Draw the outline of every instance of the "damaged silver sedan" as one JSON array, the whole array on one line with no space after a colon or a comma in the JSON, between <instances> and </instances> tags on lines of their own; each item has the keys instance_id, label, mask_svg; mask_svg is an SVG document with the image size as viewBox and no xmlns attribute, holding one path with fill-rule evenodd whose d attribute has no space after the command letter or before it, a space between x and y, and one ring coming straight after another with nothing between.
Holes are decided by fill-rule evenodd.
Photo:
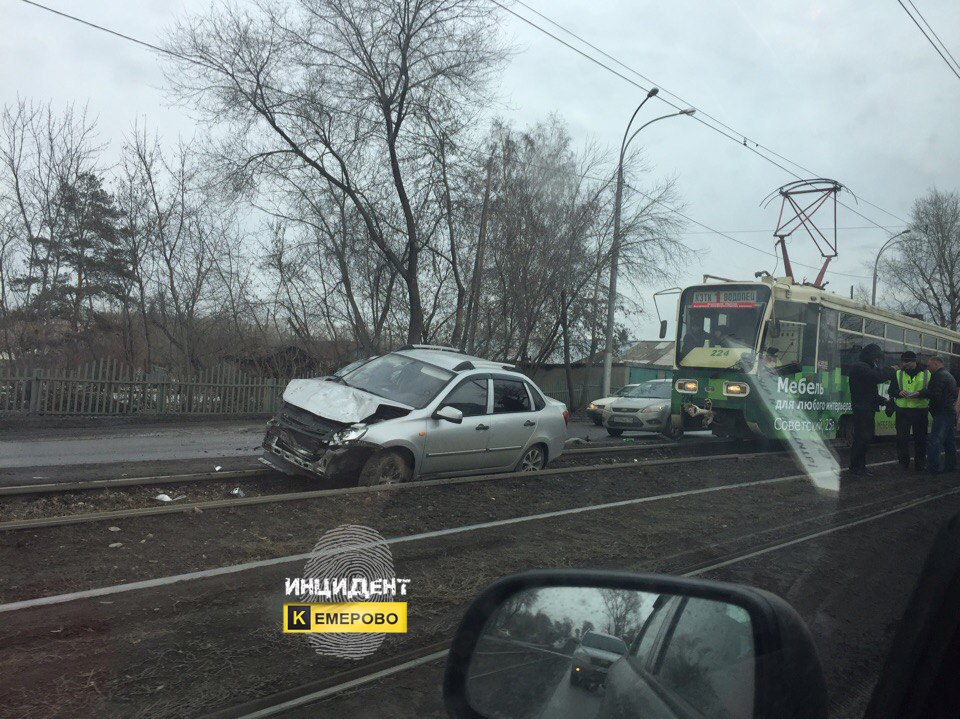
<instances>
[{"instance_id":1,"label":"damaged silver sedan","mask_svg":"<svg viewBox=\"0 0 960 719\"><path fill-rule=\"evenodd\" d=\"M544 396L531 380L510 366L473 357L448 348L411 345L327 378L291 380L284 393L282 408L268 424L263 444L263 462L286 473L320 477L337 484L379 485L431 477L515 471L538 471L561 454L567 435L568 412L562 402Z\"/></svg>"}]
</instances>

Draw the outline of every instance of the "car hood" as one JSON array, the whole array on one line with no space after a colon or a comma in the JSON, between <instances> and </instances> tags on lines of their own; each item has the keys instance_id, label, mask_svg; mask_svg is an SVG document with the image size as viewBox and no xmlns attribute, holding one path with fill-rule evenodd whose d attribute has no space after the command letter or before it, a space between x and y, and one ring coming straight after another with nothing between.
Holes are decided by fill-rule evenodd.
<instances>
[{"instance_id":1,"label":"car hood","mask_svg":"<svg viewBox=\"0 0 960 719\"><path fill-rule=\"evenodd\" d=\"M598 399L592 401L593 404L597 404L608 405L619 398L616 396L609 396Z\"/></svg>"},{"instance_id":2,"label":"car hood","mask_svg":"<svg viewBox=\"0 0 960 719\"><path fill-rule=\"evenodd\" d=\"M633 409L638 410L650 406L658 406L667 405L671 402L669 398L619 398L609 406L612 408L625 409Z\"/></svg>"},{"instance_id":3,"label":"car hood","mask_svg":"<svg viewBox=\"0 0 960 719\"><path fill-rule=\"evenodd\" d=\"M413 408L408 405L390 400L338 382L319 379L294 379L288 384L283 394L283 401L301 408L313 414L342 423L354 423L362 421L375 413L382 406L394 407L409 411Z\"/></svg>"}]
</instances>

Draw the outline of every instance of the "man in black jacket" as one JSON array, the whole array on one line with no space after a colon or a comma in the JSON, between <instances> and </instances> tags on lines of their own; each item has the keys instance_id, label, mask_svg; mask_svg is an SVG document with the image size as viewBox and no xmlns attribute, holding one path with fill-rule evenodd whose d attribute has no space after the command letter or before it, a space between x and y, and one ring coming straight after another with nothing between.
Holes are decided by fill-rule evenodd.
<instances>
[{"instance_id":1,"label":"man in black jacket","mask_svg":"<svg viewBox=\"0 0 960 719\"><path fill-rule=\"evenodd\" d=\"M945 367L943 359L937 355L929 359L928 364L931 376L927 389L919 395L929 400L929 411L933 418L927 452L927 471L932 474L940 474L939 463L941 448L944 452L944 471L951 472L957 469L957 456L955 432L956 421L955 406L958 390L956 380Z\"/></svg>"},{"instance_id":2,"label":"man in black jacket","mask_svg":"<svg viewBox=\"0 0 960 719\"><path fill-rule=\"evenodd\" d=\"M875 432L875 415L879 407L886 404L886 399L878 393L878 384L895 380L895 370L891 368L879 368L878 364L883 355L881 348L875 344L868 344L860 351L859 361L849 366L848 375L853 417L853 438L850 455L849 467L852 474L871 474L866 468L866 454Z\"/></svg>"}]
</instances>

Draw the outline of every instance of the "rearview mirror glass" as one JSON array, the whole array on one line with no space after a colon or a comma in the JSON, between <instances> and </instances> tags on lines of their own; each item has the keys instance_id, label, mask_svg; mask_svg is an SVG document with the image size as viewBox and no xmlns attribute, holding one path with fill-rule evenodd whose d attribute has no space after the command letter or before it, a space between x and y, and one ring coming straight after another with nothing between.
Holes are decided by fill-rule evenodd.
<instances>
[{"instance_id":1,"label":"rearview mirror glass","mask_svg":"<svg viewBox=\"0 0 960 719\"><path fill-rule=\"evenodd\" d=\"M676 706L692 708L691 716L750 717L754 714L755 672L754 632L749 613L738 605L711 599L617 588L554 586L522 590L504 599L487 620L471 656L466 673L466 697L473 710L485 717L537 717L544 719L567 717L643 717L647 719L686 716L688 711L677 712Z\"/></svg>"},{"instance_id":2,"label":"rearview mirror glass","mask_svg":"<svg viewBox=\"0 0 960 719\"><path fill-rule=\"evenodd\" d=\"M667 320L661 320L659 334L659 338L662 339L666 337L667 329L668 325Z\"/></svg>"}]
</instances>

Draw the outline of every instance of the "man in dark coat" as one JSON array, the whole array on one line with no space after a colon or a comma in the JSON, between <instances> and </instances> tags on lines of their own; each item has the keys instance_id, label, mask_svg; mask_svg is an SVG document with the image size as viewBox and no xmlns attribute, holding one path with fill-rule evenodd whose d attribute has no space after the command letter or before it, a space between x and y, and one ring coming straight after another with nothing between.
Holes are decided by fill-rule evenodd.
<instances>
[{"instance_id":1,"label":"man in dark coat","mask_svg":"<svg viewBox=\"0 0 960 719\"><path fill-rule=\"evenodd\" d=\"M955 432L957 418L955 412L958 390L956 380L945 367L943 359L937 355L928 359L928 367L931 372L931 377L927 389L919 394L929 400L929 411L932 416L932 422L927 454L927 471L932 474L940 474L940 452L944 451L944 471L951 472L957 469L957 454Z\"/></svg>"},{"instance_id":2,"label":"man in dark coat","mask_svg":"<svg viewBox=\"0 0 960 719\"><path fill-rule=\"evenodd\" d=\"M866 468L866 457L868 448L873 439L875 431L875 414L879 407L886 405L886 398L878 393L878 384L895 380L895 370L891 368L880 368L879 363L884 354L877 344L868 344L860 352L858 362L852 364L848 371L848 376L853 418L853 439L851 449L849 466L851 473L861 475L871 475Z\"/></svg>"}]
</instances>

